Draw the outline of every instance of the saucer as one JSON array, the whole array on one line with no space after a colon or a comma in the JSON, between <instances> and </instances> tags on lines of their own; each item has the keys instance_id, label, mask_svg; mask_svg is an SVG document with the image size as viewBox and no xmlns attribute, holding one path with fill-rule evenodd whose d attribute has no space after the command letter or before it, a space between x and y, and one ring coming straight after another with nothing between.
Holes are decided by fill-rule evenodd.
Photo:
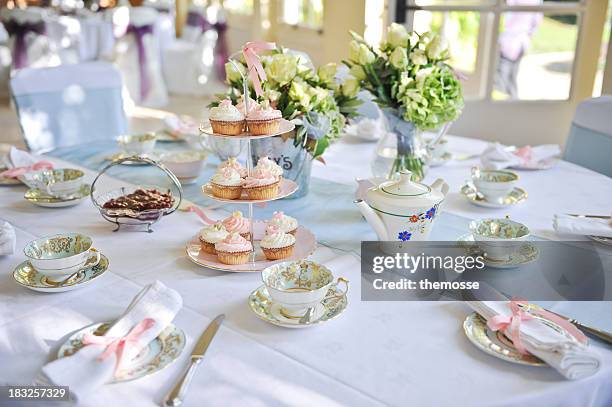
<instances>
[{"instance_id":1,"label":"saucer","mask_svg":"<svg viewBox=\"0 0 612 407\"><path fill-rule=\"evenodd\" d=\"M485 197L478 193L475 187L470 184L465 184L461 189L461 193L473 204L478 206L490 208L505 208L524 202L528 196L527 192L521 188L515 187L503 200L503 202L490 202Z\"/></svg>"},{"instance_id":2,"label":"saucer","mask_svg":"<svg viewBox=\"0 0 612 407\"><path fill-rule=\"evenodd\" d=\"M109 161L114 162L118 161L127 157L133 156L133 154L128 154L123 152L119 152L106 157L105 156L105 160ZM150 159L154 161L159 161L161 157L160 153L154 152L150 152L152 153L147 153L141 154L138 156ZM138 166L149 165L148 163L141 161L124 161L119 165L134 166Z\"/></svg>"},{"instance_id":3,"label":"saucer","mask_svg":"<svg viewBox=\"0 0 612 407\"><path fill-rule=\"evenodd\" d=\"M160 334L155 340L151 341L147 347L142 349L129 363L128 366L123 366L120 370L116 371L113 378L109 383L115 383L133 380L146 376L161 370L176 360L183 350L186 342L184 333L181 329L171 323ZM71 335L58 351L57 358L71 356L83 347L82 339L85 334L90 333L101 335L109 330L111 322L93 324L86 327Z\"/></svg>"},{"instance_id":4,"label":"saucer","mask_svg":"<svg viewBox=\"0 0 612 407\"><path fill-rule=\"evenodd\" d=\"M77 289L90 283L104 274L108 269L109 260L101 254L99 263L95 266L86 269L81 273L71 278L66 282L60 285L56 283L49 281L46 276L40 273L32 267L29 261L25 261L17 266L13 272L13 277L18 284L35 291L53 293L71 291Z\"/></svg>"},{"instance_id":5,"label":"saucer","mask_svg":"<svg viewBox=\"0 0 612 407\"><path fill-rule=\"evenodd\" d=\"M452 160L452 154L449 152L445 152L445 153L441 155L442 156L436 158L432 158L429 162L429 167L436 167L441 166Z\"/></svg>"},{"instance_id":6,"label":"saucer","mask_svg":"<svg viewBox=\"0 0 612 407\"><path fill-rule=\"evenodd\" d=\"M306 328L310 326L321 324L338 317L346 308L348 304L348 300L346 295L336 298L324 300L316 307L311 319L308 323L300 323L300 319L288 318L282 315L280 309L280 305L273 302L270 297L266 287L263 285L250 294L248 301L249 307L255 314L258 318L275 325L287 328ZM341 290L336 289L335 294L342 294Z\"/></svg>"},{"instance_id":7,"label":"saucer","mask_svg":"<svg viewBox=\"0 0 612 407\"><path fill-rule=\"evenodd\" d=\"M463 323L463 329L465 334L472 344L484 352L488 354L509 362L518 364L541 367L548 366L547 364L535 356L530 354L522 354L518 352L510 340L504 334L499 331L495 332L489 329L485 319L481 317L478 313L475 312L468 315ZM541 319L546 324L559 331L564 331L553 323L547 320Z\"/></svg>"},{"instance_id":8,"label":"saucer","mask_svg":"<svg viewBox=\"0 0 612 407\"><path fill-rule=\"evenodd\" d=\"M83 184L77 192L67 198L61 198L52 196L41 190L32 188L25 193L24 198L34 205L50 208L56 208L72 206L80 203L90 195L91 185L89 184Z\"/></svg>"},{"instance_id":9,"label":"saucer","mask_svg":"<svg viewBox=\"0 0 612 407\"><path fill-rule=\"evenodd\" d=\"M486 266L492 268L507 269L520 267L536 261L539 256L539 250L533 243L525 242L520 247L520 249L510 255L509 259L505 260L496 260L484 257L483 261ZM464 246L474 255L480 254L482 250L474 239L471 233L462 236L458 239L458 243Z\"/></svg>"}]
</instances>

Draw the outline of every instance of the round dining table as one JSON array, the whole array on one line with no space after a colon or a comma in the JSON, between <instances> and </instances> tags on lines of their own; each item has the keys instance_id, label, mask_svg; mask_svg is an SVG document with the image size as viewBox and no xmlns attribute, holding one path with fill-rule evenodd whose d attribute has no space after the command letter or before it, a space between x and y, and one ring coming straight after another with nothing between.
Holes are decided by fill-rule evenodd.
<instances>
[{"instance_id":1,"label":"round dining table","mask_svg":"<svg viewBox=\"0 0 612 407\"><path fill-rule=\"evenodd\" d=\"M178 360L162 370L135 381L105 385L79 402L83 406L158 406L176 382L190 359L190 349L209 322L222 312L227 318L209 349L185 399L186 406L612 406L612 347L593 340L589 343L603 361L600 371L580 381L568 381L552 368L515 365L485 354L470 343L463 330L463 320L473 311L463 302L361 301L360 241L376 240L376 236L355 205L356 178L371 178L370 164L376 144L346 138L334 144L325 154L325 163L314 162L309 193L304 198L275 201L255 208L255 216L264 220L280 209L314 232L319 246L310 258L331 268L334 274L351 280L347 308L338 318L311 328L294 330L272 325L257 318L247 306L248 295L262 284L261 273L230 273L208 269L189 261L184 247L205 224L194 213L179 210L153 225L153 233L130 230L113 231L115 226L105 221L89 199L76 206L56 209L36 207L24 199L25 186L0 186L0 220L11 222L17 233L17 251L0 259L0 384L30 384L45 363L53 359L65 339L84 326L117 318L141 288L157 279L181 294L184 304L173 323L184 331L188 342ZM610 214L612 199L612 179L562 160L549 170L519 171L519 186L528 192L528 199L512 208L492 209L474 206L459 192L487 143L479 140L448 136L448 147L456 159L429 170L425 184L442 177L451 187L431 235L432 240L455 241L468 230L470 219L507 216L528 226L537 240L587 240L586 236L558 235L553 228L554 213ZM13 269L25 259L22 250L29 240L63 232L78 232L92 237L94 246L109 259L109 271L95 283L73 291L61 293L39 293L19 286L12 278ZM108 162L104 160L118 149L113 143L99 142L59 148L44 156L59 168L82 168L89 183ZM554 302L549 308L601 329L612 331L612 302ZM198 182L184 187L184 205L199 205L211 219L222 219L239 205L220 205L203 196L200 189L214 171L219 159L210 156ZM154 167L116 166L98 181L107 190L130 184L156 184L167 181ZM188 148L180 143L157 143L158 150ZM612 256L612 247L600 247ZM517 270L494 271L514 274Z\"/></svg>"}]
</instances>

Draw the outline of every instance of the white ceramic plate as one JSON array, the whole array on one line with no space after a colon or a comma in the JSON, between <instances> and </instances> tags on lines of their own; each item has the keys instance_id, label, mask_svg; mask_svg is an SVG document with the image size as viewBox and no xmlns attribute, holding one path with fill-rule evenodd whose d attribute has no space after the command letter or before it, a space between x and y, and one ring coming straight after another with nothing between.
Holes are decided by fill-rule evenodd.
<instances>
[{"instance_id":1,"label":"white ceramic plate","mask_svg":"<svg viewBox=\"0 0 612 407\"><path fill-rule=\"evenodd\" d=\"M281 119L279 131L275 133L271 134L263 135L252 135L249 133L244 133L240 135L226 135L218 133L214 133L211 126L209 122L204 123L200 127L200 131L205 134L214 136L218 137L235 138L256 139L272 137L285 134L295 129L295 125L291 122L285 119Z\"/></svg>"},{"instance_id":2,"label":"white ceramic plate","mask_svg":"<svg viewBox=\"0 0 612 407\"><path fill-rule=\"evenodd\" d=\"M211 199L218 201L228 202L235 203L256 203L272 201L284 198L291 195L298 190L298 186L296 182L283 178L282 178L280 182L278 195L274 198L261 200L252 200L246 199L246 194L243 190L242 197L244 199L235 199L235 200L220 198L214 196L211 185L208 183L202 186L202 191L204 195Z\"/></svg>"},{"instance_id":3,"label":"white ceramic plate","mask_svg":"<svg viewBox=\"0 0 612 407\"><path fill-rule=\"evenodd\" d=\"M171 323L161 332L159 336L149 343L147 347L142 349L129 363L116 372L113 379L107 383L115 383L128 381L138 379L161 370L176 360L183 350L186 342L184 333L181 329ZM83 347L82 339L85 334L104 334L110 327L110 322L105 323L97 323L86 327L71 335L58 351L58 358L66 357L75 353Z\"/></svg>"},{"instance_id":4,"label":"white ceramic plate","mask_svg":"<svg viewBox=\"0 0 612 407\"><path fill-rule=\"evenodd\" d=\"M280 262L301 260L308 257L315 251L317 244L314 234L304 227L299 225L295 235L296 241L292 256L281 260L267 260L260 248L258 242L263 238L265 231L265 221L253 221L253 229L255 252L255 256L254 260L240 265L229 265L222 263L218 260L216 255L203 252L197 235L187 243L186 249L187 255L191 261L199 265L216 270L232 272L259 272L272 265Z\"/></svg>"}]
</instances>

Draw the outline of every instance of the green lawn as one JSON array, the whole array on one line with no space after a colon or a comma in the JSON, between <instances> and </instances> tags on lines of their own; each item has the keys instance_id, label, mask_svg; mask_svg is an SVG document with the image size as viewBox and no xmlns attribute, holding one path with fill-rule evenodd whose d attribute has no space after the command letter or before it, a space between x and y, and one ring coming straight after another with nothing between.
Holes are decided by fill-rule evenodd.
<instances>
[{"instance_id":1,"label":"green lawn","mask_svg":"<svg viewBox=\"0 0 612 407\"><path fill-rule=\"evenodd\" d=\"M536 30L532 38L532 43L530 49L530 53L541 53L567 51L574 51L576 43L577 33L577 26L560 22L545 16L540 25Z\"/></svg>"}]
</instances>

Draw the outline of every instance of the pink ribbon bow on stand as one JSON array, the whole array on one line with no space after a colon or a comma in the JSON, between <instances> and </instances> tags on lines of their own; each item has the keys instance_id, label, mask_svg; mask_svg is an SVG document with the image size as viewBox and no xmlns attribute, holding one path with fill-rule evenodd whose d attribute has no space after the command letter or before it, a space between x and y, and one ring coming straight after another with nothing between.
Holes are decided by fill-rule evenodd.
<instances>
[{"instance_id":1,"label":"pink ribbon bow on stand","mask_svg":"<svg viewBox=\"0 0 612 407\"><path fill-rule=\"evenodd\" d=\"M263 92L261 82L267 80L266 74L257 53L264 50L271 50L277 47L275 43L256 41L246 43L242 50L247 66L248 74L253 84L256 95L263 96Z\"/></svg>"},{"instance_id":2,"label":"pink ribbon bow on stand","mask_svg":"<svg viewBox=\"0 0 612 407\"><path fill-rule=\"evenodd\" d=\"M566 320L551 312L542 309L530 307L528 301L521 299L514 299L510 301L509 306L512 312L511 316L497 315L487 321L487 326L492 330L506 332L509 336L518 352L522 354L528 354L528 352L522 343L520 336L520 326L522 321L532 320L534 315L548 320L556 324L565 330L579 342L585 344L587 343L587 338L580 330ZM526 308L529 307L529 312L524 311L521 306Z\"/></svg>"},{"instance_id":3,"label":"pink ribbon bow on stand","mask_svg":"<svg viewBox=\"0 0 612 407\"><path fill-rule=\"evenodd\" d=\"M20 176L29 172L44 170L49 170L53 169L53 164L47 161L41 161L36 163L31 166L17 167L6 170L0 173L0 177L11 178L16 178Z\"/></svg>"},{"instance_id":4,"label":"pink ribbon bow on stand","mask_svg":"<svg viewBox=\"0 0 612 407\"><path fill-rule=\"evenodd\" d=\"M85 345L101 345L106 346L105 350L97 358L98 361L102 361L114 354L116 355L116 359L115 372L119 368L124 351L128 348L135 345L143 334L149 329L155 325L155 320L151 318L146 318L136 325L123 337L117 337L101 336L90 334L83 335L82 342Z\"/></svg>"}]
</instances>

